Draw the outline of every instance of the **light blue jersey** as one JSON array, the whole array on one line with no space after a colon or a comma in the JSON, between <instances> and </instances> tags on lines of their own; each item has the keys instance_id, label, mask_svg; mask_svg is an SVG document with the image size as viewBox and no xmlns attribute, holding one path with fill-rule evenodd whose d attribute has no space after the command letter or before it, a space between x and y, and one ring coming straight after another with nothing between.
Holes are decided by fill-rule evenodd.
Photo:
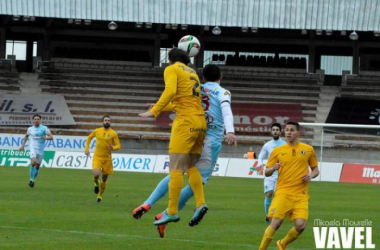
<instances>
[{"instance_id":1,"label":"light blue jersey","mask_svg":"<svg viewBox=\"0 0 380 250\"><path fill-rule=\"evenodd\" d=\"M231 103L231 95L229 91L221 87L218 83L212 82L207 82L201 85L202 99L203 107L206 114L206 119L208 127L206 137L208 137L214 141L214 140L218 142L222 142L224 138L224 122L221 107L222 102L227 102Z\"/></svg>"},{"instance_id":2,"label":"light blue jersey","mask_svg":"<svg viewBox=\"0 0 380 250\"><path fill-rule=\"evenodd\" d=\"M200 172L203 178L203 184L207 183L208 179L211 175L222 147L222 143L224 139L224 129L225 129L223 116L221 108L221 103L226 102L231 103L231 95L229 91L221 87L218 83L212 82L207 82L201 85L202 98L202 102L206 117L207 126L208 126L203 148L200 159L197 161L196 165Z\"/></svg>"},{"instance_id":3,"label":"light blue jersey","mask_svg":"<svg viewBox=\"0 0 380 250\"><path fill-rule=\"evenodd\" d=\"M272 175L268 177L264 175L264 193L265 195L264 204L266 220L269 223L268 214L269 209L273 196L270 197L266 195L272 192L273 193L275 189L278 177L278 171L274 171ZM279 138L280 139L276 140L273 139L264 144L263 148L261 150L258 158L258 162L259 166L263 166L263 161L268 159L272 152L274 148L285 144L286 143L283 139Z\"/></svg>"},{"instance_id":4,"label":"light blue jersey","mask_svg":"<svg viewBox=\"0 0 380 250\"><path fill-rule=\"evenodd\" d=\"M260 166L262 165L264 160L268 159L273 150L273 149L286 143L283 139L279 138L280 139L276 140L273 139L264 144L264 145L260 152L258 159L258 165ZM278 171L274 171L273 175L271 176L276 177L278 176Z\"/></svg>"},{"instance_id":5,"label":"light blue jersey","mask_svg":"<svg viewBox=\"0 0 380 250\"><path fill-rule=\"evenodd\" d=\"M50 130L47 127L43 125L39 125L38 127L34 126L29 127L27 131L27 135L29 135L29 148L31 152L34 152L42 155L45 147L45 140L44 140L40 137L46 137L49 132L50 134Z\"/></svg>"}]
</instances>

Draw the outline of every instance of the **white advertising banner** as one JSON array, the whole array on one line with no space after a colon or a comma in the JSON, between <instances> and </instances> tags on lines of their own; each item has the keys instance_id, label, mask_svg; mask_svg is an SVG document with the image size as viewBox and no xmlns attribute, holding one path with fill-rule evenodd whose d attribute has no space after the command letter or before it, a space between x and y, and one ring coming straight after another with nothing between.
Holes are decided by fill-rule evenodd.
<instances>
[{"instance_id":1,"label":"white advertising banner","mask_svg":"<svg viewBox=\"0 0 380 250\"><path fill-rule=\"evenodd\" d=\"M113 166L115 171L139 172L154 173L169 173L169 156L165 155L148 155L132 154L112 153ZM213 172L212 176L246 177L244 178L264 178L263 170L257 166L259 161L245 159L219 158ZM88 157L82 152L47 151L45 151L41 167L54 168L84 169L92 170L92 153ZM15 167L27 167L31 164L30 157L30 152L26 150L22 151L11 149L0 149L0 166ZM322 181L339 182L341 178L343 163L336 163L324 162L319 164L320 175L312 181Z\"/></svg>"},{"instance_id":2,"label":"white advertising banner","mask_svg":"<svg viewBox=\"0 0 380 250\"><path fill-rule=\"evenodd\" d=\"M114 153L112 154L112 158L114 169L114 171L118 171L139 172L147 172L152 173L156 164L157 155L149 155L127 154L122 154Z\"/></svg>"},{"instance_id":3,"label":"white advertising banner","mask_svg":"<svg viewBox=\"0 0 380 250\"><path fill-rule=\"evenodd\" d=\"M0 93L0 125L7 125L29 126L33 125L32 115L37 114L42 115L42 119L41 123L45 125L74 125L76 124L72 116L63 95L43 94L34 95L24 94L8 94Z\"/></svg>"},{"instance_id":4,"label":"white advertising banner","mask_svg":"<svg viewBox=\"0 0 380 250\"><path fill-rule=\"evenodd\" d=\"M114 171L144 172L153 172L154 166L156 163L156 155L151 155L125 154L112 153L112 159ZM91 152L90 156L86 156L83 152L70 152L56 151L52 160L47 167L58 168L83 169L92 169L92 158L93 154Z\"/></svg>"},{"instance_id":5,"label":"white advertising banner","mask_svg":"<svg viewBox=\"0 0 380 250\"><path fill-rule=\"evenodd\" d=\"M153 172L156 173L169 173L169 164L170 160L168 155L159 155L158 154L157 159Z\"/></svg>"},{"instance_id":6,"label":"white advertising banner","mask_svg":"<svg viewBox=\"0 0 380 250\"><path fill-rule=\"evenodd\" d=\"M60 136L54 135L53 140L47 140L45 143L45 150L69 151L73 151L84 152L87 136ZM0 148L7 149L18 149L22 145L24 138L25 134L6 134L0 134ZM90 151L95 149L96 141L95 137L90 144ZM28 141L25 148L29 150L29 143ZM25 132L26 134L27 129L25 127Z\"/></svg>"},{"instance_id":7,"label":"white advertising banner","mask_svg":"<svg viewBox=\"0 0 380 250\"><path fill-rule=\"evenodd\" d=\"M315 178L317 180L323 181L338 182L340 181L341 173L342 173L343 163L337 163L325 162L321 162L323 163L319 163L319 167L320 173L319 177Z\"/></svg>"},{"instance_id":8,"label":"white advertising banner","mask_svg":"<svg viewBox=\"0 0 380 250\"><path fill-rule=\"evenodd\" d=\"M157 158L156 164L153 172L156 173L169 173L169 166L170 160L168 155L158 155ZM225 176L226 173L229 160L229 158L219 158L214 168L214 170L212 174L212 176Z\"/></svg>"},{"instance_id":9,"label":"white advertising banner","mask_svg":"<svg viewBox=\"0 0 380 250\"><path fill-rule=\"evenodd\" d=\"M227 169L230 158L218 158L217 162L214 169L212 176L226 176Z\"/></svg>"},{"instance_id":10,"label":"white advertising banner","mask_svg":"<svg viewBox=\"0 0 380 250\"><path fill-rule=\"evenodd\" d=\"M60 168L81 169L92 169L92 155L88 156L87 156L82 152L83 153L75 152L66 152L56 151L52 162L51 165L52 168Z\"/></svg>"},{"instance_id":11,"label":"white advertising banner","mask_svg":"<svg viewBox=\"0 0 380 250\"><path fill-rule=\"evenodd\" d=\"M264 178L264 170L259 167L258 166L258 162L257 160L245 159L235 159L231 158L229 161L227 170L226 175L226 176L231 177L236 177L257 178Z\"/></svg>"}]
</instances>

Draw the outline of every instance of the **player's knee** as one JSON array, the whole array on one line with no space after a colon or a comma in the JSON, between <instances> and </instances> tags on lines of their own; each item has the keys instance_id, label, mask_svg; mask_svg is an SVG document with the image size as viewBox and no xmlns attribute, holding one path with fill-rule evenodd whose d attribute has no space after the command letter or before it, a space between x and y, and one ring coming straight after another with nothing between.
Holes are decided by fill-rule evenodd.
<instances>
[{"instance_id":1,"label":"player's knee","mask_svg":"<svg viewBox=\"0 0 380 250\"><path fill-rule=\"evenodd\" d=\"M302 233L306 228L306 221L300 221L295 223L295 228L298 233Z\"/></svg>"},{"instance_id":2,"label":"player's knee","mask_svg":"<svg viewBox=\"0 0 380 250\"><path fill-rule=\"evenodd\" d=\"M295 226L296 231L299 233L301 233L305 230L306 226L307 225L304 225L300 226Z\"/></svg>"},{"instance_id":3,"label":"player's knee","mask_svg":"<svg viewBox=\"0 0 380 250\"><path fill-rule=\"evenodd\" d=\"M107 181L108 177L108 175L103 175L102 177L102 181L105 182Z\"/></svg>"},{"instance_id":4,"label":"player's knee","mask_svg":"<svg viewBox=\"0 0 380 250\"><path fill-rule=\"evenodd\" d=\"M273 218L270 225L276 232L280 227L281 225L283 220L275 218Z\"/></svg>"},{"instance_id":5,"label":"player's knee","mask_svg":"<svg viewBox=\"0 0 380 250\"><path fill-rule=\"evenodd\" d=\"M265 193L265 195L267 198L271 198L273 194L273 192L271 191L269 191Z\"/></svg>"}]
</instances>

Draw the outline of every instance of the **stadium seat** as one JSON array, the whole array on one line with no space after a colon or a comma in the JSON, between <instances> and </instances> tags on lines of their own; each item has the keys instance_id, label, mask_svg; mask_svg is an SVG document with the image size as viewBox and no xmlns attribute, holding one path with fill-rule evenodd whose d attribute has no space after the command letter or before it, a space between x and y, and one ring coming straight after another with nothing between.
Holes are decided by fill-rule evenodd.
<instances>
[{"instance_id":1,"label":"stadium seat","mask_svg":"<svg viewBox=\"0 0 380 250\"><path fill-rule=\"evenodd\" d=\"M253 66L255 67L259 67L259 62L260 60L259 56L254 56L253 59Z\"/></svg>"},{"instance_id":2,"label":"stadium seat","mask_svg":"<svg viewBox=\"0 0 380 250\"><path fill-rule=\"evenodd\" d=\"M301 61L299 57L295 57L294 60L294 68L300 68L301 62L299 61Z\"/></svg>"},{"instance_id":3,"label":"stadium seat","mask_svg":"<svg viewBox=\"0 0 380 250\"><path fill-rule=\"evenodd\" d=\"M294 62L294 58L293 57L289 57L288 56L287 61L286 67L289 68L294 68L295 66Z\"/></svg>"},{"instance_id":4,"label":"stadium seat","mask_svg":"<svg viewBox=\"0 0 380 250\"><path fill-rule=\"evenodd\" d=\"M279 67L281 68L285 68L287 63L287 61L286 57L280 57L279 60Z\"/></svg>"},{"instance_id":5,"label":"stadium seat","mask_svg":"<svg viewBox=\"0 0 380 250\"><path fill-rule=\"evenodd\" d=\"M235 66L239 66L239 57L237 54L233 56L233 65Z\"/></svg>"},{"instance_id":6,"label":"stadium seat","mask_svg":"<svg viewBox=\"0 0 380 250\"><path fill-rule=\"evenodd\" d=\"M273 67L274 62L272 61L274 61L273 57L269 56L268 55L267 60L266 67Z\"/></svg>"},{"instance_id":7,"label":"stadium seat","mask_svg":"<svg viewBox=\"0 0 380 250\"><path fill-rule=\"evenodd\" d=\"M228 66L232 66L233 64L233 55L227 55L226 64Z\"/></svg>"},{"instance_id":8,"label":"stadium seat","mask_svg":"<svg viewBox=\"0 0 380 250\"><path fill-rule=\"evenodd\" d=\"M247 58L247 66L252 66L250 67L254 66L254 62L253 57L252 55L248 55Z\"/></svg>"},{"instance_id":9,"label":"stadium seat","mask_svg":"<svg viewBox=\"0 0 380 250\"><path fill-rule=\"evenodd\" d=\"M280 64L280 59L278 55L275 55L273 59L273 67L278 68Z\"/></svg>"},{"instance_id":10,"label":"stadium seat","mask_svg":"<svg viewBox=\"0 0 380 250\"><path fill-rule=\"evenodd\" d=\"M307 67L307 63L306 58L303 57L302 59L301 57L300 64L299 68L304 69L308 68Z\"/></svg>"},{"instance_id":11,"label":"stadium seat","mask_svg":"<svg viewBox=\"0 0 380 250\"><path fill-rule=\"evenodd\" d=\"M259 61L259 65L257 66L262 67L266 67L266 60L267 60L266 56L260 56Z\"/></svg>"},{"instance_id":12,"label":"stadium seat","mask_svg":"<svg viewBox=\"0 0 380 250\"><path fill-rule=\"evenodd\" d=\"M244 55L240 55L239 58L238 65L241 66L246 66L247 65L246 56Z\"/></svg>"}]
</instances>

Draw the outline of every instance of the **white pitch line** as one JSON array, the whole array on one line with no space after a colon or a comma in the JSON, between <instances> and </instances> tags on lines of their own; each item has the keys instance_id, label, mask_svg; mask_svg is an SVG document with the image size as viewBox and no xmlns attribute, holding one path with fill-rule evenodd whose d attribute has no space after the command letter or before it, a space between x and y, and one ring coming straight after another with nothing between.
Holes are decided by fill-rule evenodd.
<instances>
[{"instance_id":1,"label":"white pitch line","mask_svg":"<svg viewBox=\"0 0 380 250\"><path fill-rule=\"evenodd\" d=\"M22 227L10 226L0 226L0 228L9 229L34 230L32 231L44 231L60 233L81 234L94 235L101 236L116 237L135 238L155 240L162 240L161 238L155 237L149 237L137 235L114 234L103 233L89 232L80 231L64 230L55 229L35 228ZM169 239L172 241L185 242L202 243L200 244L211 245L209 244L227 246L242 247L252 249L250 248L255 248L259 247L254 245L248 244L224 243L222 242L202 241L183 239Z\"/></svg>"},{"instance_id":2,"label":"white pitch line","mask_svg":"<svg viewBox=\"0 0 380 250\"><path fill-rule=\"evenodd\" d=\"M138 235L113 234L103 233L89 232L69 230L52 229L38 228L19 227L13 226L0 226L0 228L9 229L16 229L27 230L40 231L55 232L59 233L82 234L93 235L113 237L137 238L143 239L158 240L163 240L163 239L156 237L149 237ZM252 249L256 249L260 246L257 245L249 244L225 243L221 242L203 241L171 238L170 241L186 242L199 243L207 245L213 245L230 246L235 248L240 247ZM291 249L300 250L309 250L311 249L297 248L293 248ZM273 247L273 249L278 249L276 248ZM272 247L268 248L272 249Z\"/></svg>"}]
</instances>

